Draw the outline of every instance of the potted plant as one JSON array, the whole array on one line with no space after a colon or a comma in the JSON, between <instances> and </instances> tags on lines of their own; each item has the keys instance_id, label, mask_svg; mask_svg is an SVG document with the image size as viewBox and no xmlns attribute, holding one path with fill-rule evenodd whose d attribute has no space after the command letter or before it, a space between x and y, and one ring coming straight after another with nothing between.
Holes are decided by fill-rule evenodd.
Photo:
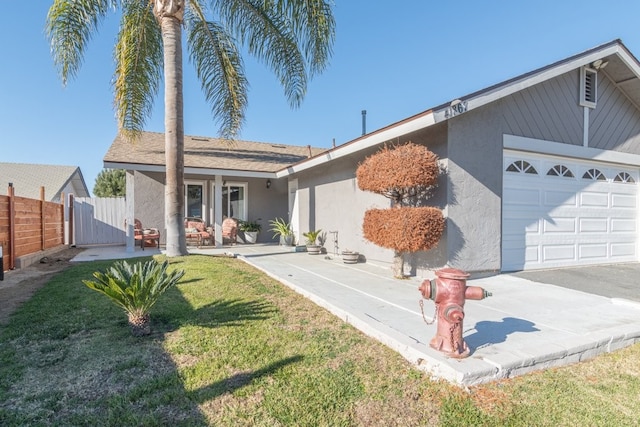
<instances>
[{"instance_id":1,"label":"potted plant","mask_svg":"<svg viewBox=\"0 0 640 427\"><path fill-rule=\"evenodd\" d=\"M279 244L286 246L291 246L293 243L293 238L294 236L290 224L281 218L275 218L274 220L270 220L270 224L271 226L270 230L274 233L273 237L279 237Z\"/></svg>"},{"instance_id":2,"label":"potted plant","mask_svg":"<svg viewBox=\"0 0 640 427\"><path fill-rule=\"evenodd\" d=\"M344 263L349 264L354 264L358 262L359 258L359 252L355 251L353 251L347 249L347 250L343 251L342 254L342 258Z\"/></svg>"},{"instance_id":3,"label":"potted plant","mask_svg":"<svg viewBox=\"0 0 640 427\"><path fill-rule=\"evenodd\" d=\"M310 232L303 233L303 235L306 239L306 244L307 252L312 255L316 255L321 253L322 245L318 244L317 240L320 235L321 230L308 231Z\"/></svg>"},{"instance_id":4,"label":"potted plant","mask_svg":"<svg viewBox=\"0 0 640 427\"><path fill-rule=\"evenodd\" d=\"M257 221L240 221L239 229L244 233L246 243L256 243L258 234L261 230L261 226Z\"/></svg>"}]
</instances>

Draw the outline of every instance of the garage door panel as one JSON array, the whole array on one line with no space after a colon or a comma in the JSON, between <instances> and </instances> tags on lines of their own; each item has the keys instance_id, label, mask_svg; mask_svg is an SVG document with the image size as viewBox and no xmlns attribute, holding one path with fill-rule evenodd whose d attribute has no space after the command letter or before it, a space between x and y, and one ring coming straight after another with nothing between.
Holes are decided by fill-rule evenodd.
<instances>
[{"instance_id":1,"label":"garage door panel","mask_svg":"<svg viewBox=\"0 0 640 427\"><path fill-rule=\"evenodd\" d=\"M636 219L611 219L611 233L635 233L636 229Z\"/></svg>"},{"instance_id":2,"label":"garage door panel","mask_svg":"<svg viewBox=\"0 0 640 427\"><path fill-rule=\"evenodd\" d=\"M626 208L634 210L637 208L637 199L635 195L625 194L613 193L611 197L611 206L614 208Z\"/></svg>"},{"instance_id":3,"label":"garage door panel","mask_svg":"<svg viewBox=\"0 0 640 427\"><path fill-rule=\"evenodd\" d=\"M609 194L606 192L595 192L585 191L580 194L580 207L590 207L605 208L609 207Z\"/></svg>"},{"instance_id":4,"label":"garage door panel","mask_svg":"<svg viewBox=\"0 0 640 427\"><path fill-rule=\"evenodd\" d=\"M638 169L593 161L569 159L526 153L505 152L503 184L503 271L605 263L638 261ZM506 172L508 165L521 159L534 166L538 173ZM567 170L556 166L561 165L572 171L573 176L547 176L549 170L559 171ZM632 177L633 182L620 182L619 176Z\"/></svg>"},{"instance_id":5,"label":"garage door panel","mask_svg":"<svg viewBox=\"0 0 640 427\"><path fill-rule=\"evenodd\" d=\"M512 189L505 189L505 197L509 197L509 204L513 205L528 206L539 206L540 191L536 189L519 188L514 188Z\"/></svg>"},{"instance_id":6,"label":"garage door panel","mask_svg":"<svg viewBox=\"0 0 640 427\"><path fill-rule=\"evenodd\" d=\"M579 233L606 233L608 230L608 226L609 222L607 218L579 218Z\"/></svg>"},{"instance_id":7,"label":"garage door panel","mask_svg":"<svg viewBox=\"0 0 640 427\"><path fill-rule=\"evenodd\" d=\"M608 256L608 246L605 242L604 244L589 244L579 245L579 258L585 260L606 260Z\"/></svg>"},{"instance_id":8,"label":"garage door panel","mask_svg":"<svg viewBox=\"0 0 640 427\"><path fill-rule=\"evenodd\" d=\"M636 249L637 245L632 243L612 243L611 246L611 258L623 258L622 261L631 261L635 260L637 256L636 253Z\"/></svg>"},{"instance_id":9,"label":"garage door panel","mask_svg":"<svg viewBox=\"0 0 640 427\"><path fill-rule=\"evenodd\" d=\"M576 234L576 218L557 218L557 217L552 220L545 219L543 225L543 233L548 234L563 234L567 233Z\"/></svg>"},{"instance_id":10,"label":"garage door panel","mask_svg":"<svg viewBox=\"0 0 640 427\"><path fill-rule=\"evenodd\" d=\"M575 255L576 251L575 245L571 244L561 245L563 244L557 244L553 245L542 245L542 262L556 262L560 261L567 262L571 262L576 259Z\"/></svg>"},{"instance_id":11,"label":"garage door panel","mask_svg":"<svg viewBox=\"0 0 640 427\"><path fill-rule=\"evenodd\" d=\"M554 207L560 207L564 206L573 207L577 206L577 199L575 194L568 191L546 191L543 196L544 198L544 205Z\"/></svg>"}]
</instances>

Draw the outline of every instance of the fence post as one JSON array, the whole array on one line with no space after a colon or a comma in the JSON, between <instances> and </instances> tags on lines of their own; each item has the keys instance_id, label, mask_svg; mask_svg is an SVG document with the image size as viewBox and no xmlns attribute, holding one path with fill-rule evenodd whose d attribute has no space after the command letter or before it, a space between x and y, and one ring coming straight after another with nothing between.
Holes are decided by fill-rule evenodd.
<instances>
[{"instance_id":1,"label":"fence post","mask_svg":"<svg viewBox=\"0 0 640 427\"><path fill-rule=\"evenodd\" d=\"M69 233L68 238L70 247L74 247L75 246L74 237L74 196L73 194L69 194L69 210L68 208L69 216Z\"/></svg>"},{"instance_id":2,"label":"fence post","mask_svg":"<svg viewBox=\"0 0 640 427\"><path fill-rule=\"evenodd\" d=\"M40 190L40 204L39 202L40 210L41 235L41 250L46 250L45 241L45 187L41 185Z\"/></svg>"},{"instance_id":3,"label":"fence post","mask_svg":"<svg viewBox=\"0 0 640 427\"><path fill-rule=\"evenodd\" d=\"M9 201L9 249L10 253L9 258L9 269L11 270L15 269L15 208L15 199L14 201L15 194L13 186L13 183L9 183L8 191Z\"/></svg>"}]
</instances>

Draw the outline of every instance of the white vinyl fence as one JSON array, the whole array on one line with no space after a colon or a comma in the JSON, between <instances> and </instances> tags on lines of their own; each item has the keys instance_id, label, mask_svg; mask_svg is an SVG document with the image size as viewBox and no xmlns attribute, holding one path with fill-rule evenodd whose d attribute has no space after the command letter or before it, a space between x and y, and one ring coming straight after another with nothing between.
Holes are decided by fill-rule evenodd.
<instances>
[{"instance_id":1,"label":"white vinyl fence","mask_svg":"<svg viewBox=\"0 0 640 427\"><path fill-rule=\"evenodd\" d=\"M73 207L73 224L75 244L78 246L106 244L126 244L125 221L125 217L126 210L124 197L115 197L113 198L74 198Z\"/></svg>"}]
</instances>

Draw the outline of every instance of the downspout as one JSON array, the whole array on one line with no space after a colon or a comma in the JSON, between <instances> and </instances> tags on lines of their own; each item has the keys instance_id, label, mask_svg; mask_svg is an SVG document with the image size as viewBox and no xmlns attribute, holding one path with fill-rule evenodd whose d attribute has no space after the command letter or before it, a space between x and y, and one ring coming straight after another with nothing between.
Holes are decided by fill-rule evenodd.
<instances>
[{"instance_id":1,"label":"downspout","mask_svg":"<svg viewBox=\"0 0 640 427\"><path fill-rule=\"evenodd\" d=\"M585 106L584 108L583 117L583 147L588 147L589 145L589 116L590 118L589 112L590 108Z\"/></svg>"}]
</instances>

